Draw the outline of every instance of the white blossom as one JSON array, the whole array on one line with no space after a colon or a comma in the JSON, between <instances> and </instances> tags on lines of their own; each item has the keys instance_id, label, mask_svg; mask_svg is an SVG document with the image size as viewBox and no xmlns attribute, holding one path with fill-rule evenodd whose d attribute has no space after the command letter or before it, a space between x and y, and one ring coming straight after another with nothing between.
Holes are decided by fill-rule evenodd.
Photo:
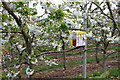
<instances>
[{"instance_id":1,"label":"white blossom","mask_svg":"<svg viewBox=\"0 0 120 80\"><path fill-rule=\"evenodd\" d=\"M81 15L80 11L74 11L74 15L77 16L81 16Z\"/></svg>"},{"instance_id":2,"label":"white blossom","mask_svg":"<svg viewBox=\"0 0 120 80\"><path fill-rule=\"evenodd\" d=\"M22 10L22 8L20 7L18 8L16 9L18 10Z\"/></svg>"},{"instance_id":3,"label":"white blossom","mask_svg":"<svg viewBox=\"0 0 120 80\"><path fill-rule=\"evenodd\" d=\"M15 68L19 68L20 66L21 65L17 65L16 67L15 65Z\"/></svg>"},{"instance_id":4,"label":"white blossom","mask_svg":"<svg viewBox=\"0 0 120 80\"><path fill-rule=\"evenodd\" d=\"M15 72L12 78L16 77L20 72L19 70L16 74Z\"/></svg>"},{"instance_id":5,"label":"white blossom","mask_svg":"<svg viewBox=\"0 0 120 80\"><path fill-rule=\"evenodd\" d=\"M32 43L32 46L35 46L35 43Z\"/></svg>"},{"instance_id":6,"label":"white blossom","mask_svg":"<svg viewBox=\"0 0 120 80\"><path fill-rule=\"evenodd\" d=\"M101 37L97 37L96 40L96 41L100 41Z\"/></svg>"},{"instance_id":7,"label":"white blossom","mask_svg":"<svg viewBox=\"0 0 120 80\"><path fill-rule=\"evenodd\" d=\"M32 64L36 64L38 61L36 58L35 61L31 61Z\"/></svg>"},{"instance_id":8,"label":"white blossom","mask_svg":"<svg viewBox=\"0 0 120 80\"><path fill-rule=\"evenodd\" d=\"M67 37L67 34L62 34L62 37Z\"/></svg>"},{"instance_id":9,"label":"white blossom","mask_svg":"<svg viewBox=\"0 0 120 80\"><path fill-rule=\"evenodd\" d=\"M60 51L62 49L60 47L56 50Z\"/></svg>"},{"instance_id":10,"label":"white blossom","mask_svg":"<svg viewBox=\"0 0 120 80\"><path fill-rule=\"evenodd\" d=\"M113 40L113 38L109 38L108 36L107 41Z\"/></svg>"},{"instance_id":11,"label":"white blossom","mask_svg":"<svg viewBox=\"0 0 120 80\"><path fill-rule=\"evenodd\" d=\"M4 9L3 14L7 14L9 13L5 10Z\"/></svg>"},{"instance_id":12,"label":"white blossom","mask_svg":"<svg viewBox=\"0 0 120 80\"><path fill-rule=\"evenodd\" d=\"M58 65L58 64L51 60L45 60L45 63L50 66L54 65Z\"/></svg>"},{"instance_id":13,"label":"white blossom","mask_svg":"<svg viewBox=\"0 0 120 80\"><path fill-rule=\"evenodd\" d=\"M106 35L108 38L111 37L112 33L110 31L108 35L107 33Z\"/></svg>"},{"instance_id":14,"label":"white blossom","mask_svg":"<svg viewBox=\"0 0 120 80\"><path fill-rule=\"evenodd\" d=\"M110 28L108 26L107 28L105 27L101 28L106 31L110 31Z\"/></svg>"},{"instance_id":15,"label":"white blossom","mask_svg":"<svg viewBox=\"0 0 120 80\"><path fill-rule=\"evenodd\" d=\"M8 71L7 77L12 77L12 74L9 72Z\"/></svg>"},{"instance_id":16,"label":"white blossom","mask_svg":"<svg viewBox=\"0 0 120 80\"><path fill-rule=\"evenodd\" d=\"M18 43L17 41L16 45L20 44Z\"/></svg>"},{"instance_id":17,"label":"white blossom","mask_svg":"<svg viewBox=\"0 0 120 80\"><path fill-rule=\"evenodd\" d=\"M43 56L42 56L38 59L43 60L44 60Z\"/></svg>"},{"instance_id":18,"label":"white blossom","mask_svg":"<svg viewBox=\"0 0 120 80\"><path fill-rule=\"evenodd\" d=\"M41 5L44 6L46 6L46 1L43 1Z\"/></svg>"},{"instance_id":19,"label":"white blossom","mask_svg":"<svg viewBox=\"0 0 120 80\"><path fill-rule=\"evenodd\" d=\"M19 50L22 51L26 49L26 47L22 48Z\"/></svg>"},{"instance_id":20,"label":"white blossom","mask_svg":"<svg viewBox=\"0 0 120 80\"><path fill-rule=\"evenodd\" d=\"M3 38L1 42L4 44L9 41L7 40L3 40Z\"/></svg>"},{"instance_id":21,"label":"white blossom","mask_svg":"<svg viewBox=\"0 0 120 80\"><path fill-rule=\"evenodd\" d=\"M50 64L57 65L59 65L57 63L53 62Z\"/></svg>"},{"instance_id":22,"label":"white blossom","mask_svg":"<svg viewBox=\"0 0 120 80\"><path fill-rule=\"evenodd\" d=\"M56 8L51 4L50 3L49 9L52 10L54 8Z\"/></svg>"},{"instance_id":23,"label":"white blossom","mask_svg":"<svg viewBox=\"0 0 120 80\"><path fill-rule=\"evenodd\" d=\"M88 34L85 35L88 37L93 37L93 34L91 30Z\"/></svg>"},{"instance_id":24,"label":"white blossom","mask_svg":"<svg viewBox=\"0 0 120 80\"><path fill-rule=\"evenodd\" d=\"M117 37L113 40L116 42L120 42L120 38L118 37Z\"/></svg>"},{"instance_id":25,"label":"white blossom","mask_svg":"<svg viewBox=\"0 0 120 80\"><path fill-rule=\"evenodd\" d=\"M30 58L32 57L28 56L29 59L32 59Z\"/></svg>"},{"instance_id":26,"label":"white blossom","mask_svg":"<svg viewBox=\"0 0 120 80\"><path fill-rule=\"evenodd\" d=\"M18 48L21 49L22 47L22 45L18 45Z\"/></svg>"},{"instance_id":27,"label":"white blossom","mask_svg":"<svg viewBox=\"0 0 120 80\"><path fill-rule=\"evenodd\" d=\"M33 51L32 49L31 54L34 54L34 50Z\"/></svg>"},{"instance_id":28,"label":"white blossom","mask_svg":"<svg viewBox=\"0 0 120 80\"><path fill-rule=\"evenodd\" d=\"M26 74L29 76L33 74L34 73L34 69L30 69L28 65L28 68L26 70Z\"/></svg>"},{"instance_id":29,"label":"white blossom","mask_svg":"<svg viewBox=\"0 0 120 80\"><path fill-rule=\"evenodd\" d=\"M4 68L4 72L7 72L9 70L5 69Z\"/></svg>"}]
</instances>

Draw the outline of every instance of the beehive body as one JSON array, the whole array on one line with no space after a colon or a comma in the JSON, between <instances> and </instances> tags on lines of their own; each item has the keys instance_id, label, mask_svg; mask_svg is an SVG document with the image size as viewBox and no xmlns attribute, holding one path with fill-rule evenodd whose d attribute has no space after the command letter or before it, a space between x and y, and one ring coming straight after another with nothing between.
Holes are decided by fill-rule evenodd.
<instances>
[{"instance_id":1,"label":"beehive body","mask_svg":"<svg viewBox=\"0 0 120 80\"><path fill-rule=\"evenodd\" d=\"M80 46L84 46L85 45L86 33L87 32L79 31L69 31L70 34L69 39L69 44L73 46L77 46L75 47Z\"/></svg>"}]
</instances>

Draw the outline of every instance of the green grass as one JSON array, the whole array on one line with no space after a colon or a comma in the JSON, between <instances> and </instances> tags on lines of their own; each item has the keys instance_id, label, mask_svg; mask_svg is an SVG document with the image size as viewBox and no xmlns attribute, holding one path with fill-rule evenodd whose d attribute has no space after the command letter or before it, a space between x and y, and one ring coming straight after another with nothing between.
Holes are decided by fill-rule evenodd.
<instances>
[{"instance_id":1,"label":"green grass","mask_svg":"<svg viewBox=\"0 0 120 80\"><path fill-rule=\"evenodd\" d=\"M38 66L33 69L35 69L35 73L36 72L47 70L52 68L57 69L55 68L63 67L63 63L57 63L60 65L56 66L55 65L49 66ZM78 64L82 64L83 62L83 60L72 61L72 60L68 62L66 62L68 66ZM95 57L90 57L92 58L87 58L87 63L91 62L96 60ZM114 54L109 57L112 58L113 58L119 55L120 54ZM117 46L112 46L114 47L109 47L108 50L111 49L115 48ZM87 52L91 53L89 52L95 52L95 50L91 50ZM23 69L22 73L25 74L25 69ZM102 60L102 56L99 56L99 59ZM78 52L77 54L73 54L75 55L79 54ZM68 55L70 54L66 54L66 56ZM59 55L62 56L64 55ZM72 56L73 56L73 55L72 54Z\"/></svg>"},{"instance_id":2,"label":"green grass","mask_svg":"<svg viewBox=\"0 0 120 80\"><path fill-rule=\"evenodd\" d=\"M107 69L105 73L102 73L102 69L98 71L91 73L87 75L87 78L103 78L101 77L106 78L111 78L113 76L119 78L120 78L120 72L119 74L120 68L118 67L114 67L116 68L108 69ZM82 78L84 76L82 76L78 75L80 76L76 76L73 78ZM109 75L106 74L109 73Z\"/></svg>"},{"instance_id":3,"label":"green grass","mask_svg":"<svg viewBox=\"0 0 120 80\"><path fill-rule=\"evenodd\" d=\"M67 55L65 56L69 56L80 55L80 53L72 54L76 52L70 52L65 54ZM108 47L107 51L108 50L109 50L117 48L117 46L111 46L113 47ZM95 52L95 49L91 49L87 51L88 54L92 52ZM56 58L56 55L51 55L53 56L48 56L48 58ZM60 58L64 56L61 54L57 56ZM91 45L88 47L93 47L95 45ZM99 49L98 51L103 51ZM58 54L59 54L59 53L58 52Z\"/></svg>"},{"instance_id":4,"label":"green grass","mask_svg":"<svg viewBox=\"0 0 120 80\"><path fill-rule=\"evenodd\" d=\"M59 65L58 66L54 65L50 66L38 66L34 68L35 72L43 71L48 70L52 68L56 69L57 68L63 67L63 63L58 63ZM82 64L83 62L83 60L79 60L75 61L71 60L71 61L65 63L67 63L67 67L68 66L79 64ZM96 60L95 57L89 57L91 58L87 58L87 63L89 63ZM119 55L120 55L120 53L115 53L117 54L113 54L108 58L114 58ZM101 56L99 56L99 60L102 60L104 58ZM25 73L25 69L21 72L24 73Z\"/></svg>"},{"instance_id":5,"label":"green grass","mask_svg":"<svg viewBox=\"0 0 120 80\"><path fill-rule=\"evenodd\" d=\"M1 72L0 75L1 75L0 78L8 78L6 77L7 73L3 72Z\"/></svg>"},{"instance_id":6,"label":"green grass","mask_svg":"<svg viewBox=\"0 0 120 80\"><path fill-rule=\"evenodd\" d=\"M79 55L81 53L73 54L75 52L70 52L65 54L67 55L65 56L70 56ZM18 64L19 64L19 61L14 61L16 62L12 62L11 65ZM51 55L53 56L46 56L49 58L56 58L56 55ZM94 47L96 45L88 45L88 47ZM64 56L61 54L57 56L60 58ZM7 65L3 65L5 66L9 66L11 64L5 64ZM67 48L69 49L65 49L68 50L73 48ZM39 56L37 59L39 60ZM58 52L57 54L59 54ZM24 62L23 60L22 62ZM94 51L93 50L93 52L94 52Z\"/></svg>"},{"instance_id":7,"label":"green grass","mask_svg":"<svg viewBox=\"0 0 120 80\"><path fill-rule=\"evenodd\" d=\"M72 54L76 52L68 52L70 53L66 53L66 57L71 56L80 55L80 53ZM107 51L108 50L115 49L119 46L111 46L113 47L108 47ZM90 49L92 50L88 50L87 53L88 54L92 52L95 52L95 49ZM51 55L53 56L46 56L49 58L56 58L56 55ZM17 61L14 62L12 62L11 65L18 64L20 63ZM58 55L59 58L62 58L63 56L63 54ZM88 47L92 47L96 45L88 45ZM7 65L3 65L5 66L9 66L11 64L5 64ZM103 50L99 50L97 51L101 51ZM37 59L39 60L39 56ZM23 60L22 62L24 62ZM59 54L59 53L58 52L58 54Z\"/></svg>"},{"instance_id":8,"label":"green grass","mask_svg":"<svg viewBox=\"0 0 120 80\"><path fill-rule=\"evenodd\" d=\"M108 77L112 76L117 77L119 76L120 78L120 67L115 67L117 68L114 68L110 70L109 69L110 75Z\"/></svg>"},{"instance_id":9,"label":"green grass","mask_svg":"<svg viewBox=\"0 0 120 80\"><path fill-rule=\"evenodd\" d=\"M57 63L60 65L56 66L55 65L49 66L38 66L34 68L35 72L43 71L48 70L52 68L56 69L57 68L63 67L63 63ZM82 64L83 62L83 60L72 61L72 60L68 62L67 63L68 66L79 64ZM87 63L91 62L96 60L95 57L90 57L92 58L87 58ZM120 53L116 53L118 54L113 54L110 56L109 57L109 58L113 58L120 55ZM111 47L109 47L108 50L111 49L113 49L117 47L115 46ZM23 69L22 72L22 74L25 74L25 69ZM89 52L95 52L95 50L91 50L87 52L91 53ZM102 60L102 56L99 56L99 59ZM69 54L65 54L68 55L69 57ZM78 52L78 54L79 54L79 53ZM75 55L76 55L76 54L75 53ZM62 56L62 55L61 54L61 56ZM73 56L73 55L72 54L72 56Z\"/></svg>"},{"instance_id":10,"label":"green grass","mask_svg":"<svg viewBox=\"0 0 120 80\"><path fill-rule=\"evenodd\" d=\"M66 56L70 56L79 55L81 53L72 54L76 52L72 52L72 51L68 53L66 53ZM51 55L53 56L48 56L48 58L56 58L56 55ZM95 47L95 45L88 45L88 49L90 47ZM58 53L56 54L60 54L58 56L59 58L63 57L63 55ZM67 48L69 49L65 49L68 50L73 48ZM92 51L95 52L95 51L96 50ZM89 52L89 51L88 50L88 52Z\"/></svg>"},{"instance_id":11,"label":"green grass","mask_svg":"<svg viewBox=\"0 0 120 80\"><path fill-rule=\"evenodd\" d=\"M0 80L2 77L2 72L0 72Z\"/></svg>"}]
</instances>

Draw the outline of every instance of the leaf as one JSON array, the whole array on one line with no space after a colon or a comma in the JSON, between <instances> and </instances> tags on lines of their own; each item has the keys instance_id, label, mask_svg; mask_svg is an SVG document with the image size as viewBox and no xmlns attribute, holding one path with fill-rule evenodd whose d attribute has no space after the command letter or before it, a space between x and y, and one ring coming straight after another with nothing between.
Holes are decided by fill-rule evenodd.
<instances>
[{"instance_id":1,"label":"leaf","mask_svg":"<svg viewBox=\"0 0 120 80\"><path fill-rule=\"evenodd\" d=\"M68 27L65 22L62 22L60 28L63 32L64 31L68 30Z\"/></svg>"},{"instance_id":2,"label":"leaf","mask_svg":"<svg viewBox=\"0 0 120 80\"><path fill-rule=\"evenodd\" d=\"M69 13L73 13L68 9L64 10L68 12Z\"/></svg>"},{"instance_id":3,"label":"leaf","mask_svg":"<svg viewBox=\"0 0 120 80\"><path fill-rule=\"evenodd\" d=\"M58 46L56 46L54 50L56 51L58 48Z\"/></svg>"}]
</instances>

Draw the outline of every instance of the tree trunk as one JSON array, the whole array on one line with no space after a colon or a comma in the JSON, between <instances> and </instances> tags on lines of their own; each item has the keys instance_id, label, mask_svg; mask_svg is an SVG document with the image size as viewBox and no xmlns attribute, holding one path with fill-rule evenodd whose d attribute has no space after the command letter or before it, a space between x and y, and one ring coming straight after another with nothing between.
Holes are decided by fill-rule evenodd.
<instances>
[{"instance_id":1,"label":"tree trunk","mask_svg":"<svg viewBox=\"0 0 120 80\"><path fill-rule=\"evenodd\" d=\"M120 29L120 0L118 3L118 26ZM119 33L119 41L120 39L120 31ZM120 45L120 40L119 43Z\"/></svg>"},{"instance_id":2,"label":"tree trunk","mask_svg":"<svg viewBox=\"0 0 120 80\"><path fill-rule=\"evenodd\" d=\"M19 79L21 80L21 74L22 76L21 71L22 71L21 68L21 54L19 57L19 65L20 63L19 71L20 69Z\"/></svg>"},{"instance_id":3,"label":"tree trunk","mask_svg":"<svg viewBox=\"0 0 120 80\"><path fill-rule=\"evenodd\" d=\"M96 46L96 62L99 63L98 52L98 47L99 43L97 41Z\"/></svg>"},{"instance_id":4,"label":"tree trunk","mask_svg":"<svg viewBox=\"0 0 120 80\"><path fill-rule=\"evenodd\" d=\"M19 79L21 80L21 60L19 61L20 65L19 70L20 70Z\"/></svg>"},{"instance_id":5,"label":"tree trunk","mask_svg":"<svg viewBox=\"0 0 120 80\"><path fill-rule=\"evenodd\" d=\"M118 5L118 13L120 16L120 2L119 0L117 7Z\"/></svg>"},{"instance_id":6,"label":"tree trunk","mask_svg":"<svg viewBox=\"0 0 120 80\"><path fill-rule=\"evenodd\" d=\"M105 57L106 52L106 50L103 54L103 74L106 70L106 55Z\"/></svg>"},{"instance_id":7,"label":"tree trunk","mask_svg":"<svg viewBox=\"0 0 120 80\"><path fill-rule=\"evenodd\" d=\"M66 70L66 56L64 51L63 49L64 61L64 70Z\"/></svg>"},{"instance_id":8,"label":"tree trunk","mask_svg":"<svg viewBox=\"0 0 120 80\"><path fill-rule=\"evenodd\" d=\"M5 1L6 0L2 0L2 3L4 7L8 12L10 14L11 14L16 21L19 27L22 29L21 32L24 38L26 45L28 57L31 53L31 39L30 35L29 35L24 31L24 27L22 27L22 21L15 15L13 11L8 5ZM30 69L32 69L31 64L30 62L29 67L30 65ZM31 76L30 75L30 80L31 80Z\"/></svg>"},{"instance_id":9,"label":"tree trunk","mask_svg":"<svg viewBox=\"0 0 120 80\"><path fill-rule=\"evenodd\" d=\"M64 59L64 70L66 70L66 57L64 49L65 49L65 45L63 40L62 39L63 46L62 46Z\"/></svg>"}]
</instances>

